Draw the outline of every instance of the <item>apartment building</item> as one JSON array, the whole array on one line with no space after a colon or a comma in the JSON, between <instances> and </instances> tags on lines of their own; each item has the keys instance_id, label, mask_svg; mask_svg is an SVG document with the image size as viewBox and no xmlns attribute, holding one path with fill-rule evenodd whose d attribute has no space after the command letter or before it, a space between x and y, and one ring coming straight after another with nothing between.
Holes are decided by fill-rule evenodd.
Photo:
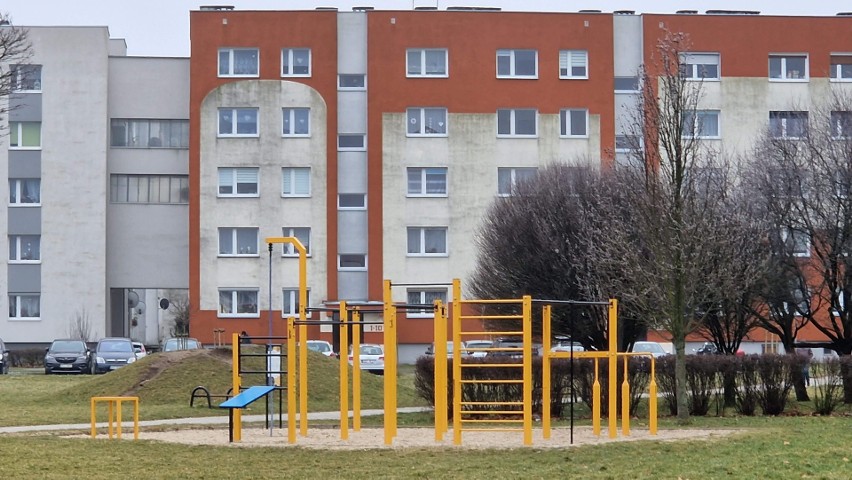
<instances>
[{"instance_id":1,"label":"apartment building","mask_svg":"<svg viewBox=\"0 0 852 480\"><path fill-rule=\"evenodd\" d=\"M107 27L28 27L33 54L26 65L3 65L15 74L15 91L8 99L11 108L0 141L0 165L7 202L1 221L7 232L0 239L9 255L2 263L4 269L0 335L6 343L16 347L43 345L54 339L84 332L90 341L109 335L127 336L154 345L169 327L171 312L166 306L168 300L188 296L188 103L189 59L127 58L124 39L110 39Z\"/></svg>"}]
</instances>

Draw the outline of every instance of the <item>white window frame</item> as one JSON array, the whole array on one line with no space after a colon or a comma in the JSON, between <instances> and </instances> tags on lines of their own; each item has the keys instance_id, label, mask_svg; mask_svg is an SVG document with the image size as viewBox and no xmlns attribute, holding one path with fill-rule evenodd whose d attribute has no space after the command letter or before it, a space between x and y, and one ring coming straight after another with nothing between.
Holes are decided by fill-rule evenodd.
<instances>
[{"instance_id":1,"label":"white window frame","mask_svg":"<svg viewBox=\"0 0 852 480\"><path fill-rule=\"evenodd\" d=\"M258 167L219 167L217 171L217 196L221 198L230 197L259 197L260 195L259 188L260 180L259 176L260 172ZM253 171L255 180L254 183L256 192L252 193L237 193L239 184L243 183L248 184L252 182L238 182L239 175L242 171L244 175L249 173L249 171ZM231 170L230 177L232 193L221 193L221 187L223 186L221 183L223 170Z\"/></svg>"},{"instance_id":2,"label":"white window frame","mask_svg":"<svg viewBox=\"0 0 852 480\"><path fill-rule=\"evenodd\" d=\"M255 107L225 107L217 109L217 137L222 138L254 138L259 137L260 123L259 109ZM238 117L239 113L246 111L253 111L255 115L255 133L238 133L239 122ZM222 123L221 113L225 111L230 111L231 115L231 128L230 133L222 133Z\"/></svg>"},{"instance_id":3,"label":"white window frame","mask_svg":"<svg viewBox=\"0 0 852 480\"><path fill-rule=\"evenodd\" d=\"M41 235L9 235L8 238L10 248L8 260L10 264L41 264ZM35 243L36 249L35 256L38 258L24 258L23 252L24 248L23 244L25 240L28 240ZM14 246L14 259L12 256L12 249Z\"/></svg>"},{"instance_id":4,"label":"white window frame","mask_svg":"<svg viewBox=\"0 0 852 480\"><path fill-rule=\"evenodd\" d=\"M367 271L368 260L368 256L365 254L338 254L338 260L337 264L338 268L338 271ZM345 267L341 266L341 261L343 256L356 257L363 257L363 266L352 267L350 266Z\"/></svg>"},{"instance_id":5,"label":"white window frame","mask_svg":"<svg viewBox=\"0 0 852 480\"><path fill-rule=\"evenodd\" d=\"M685 52L680 54L680 70L684 79L694 81L711 81L715 82L721 80L721 55L717 52ZM716 65L716 77L702 76L702 67L705 65ZM701 60L710 60L709 56L714 58L715 63L703 61Z\"/></svg>"},{"instance_id":6,"label":"white window frame","mask_svg":"<svg viewBox=\"0 0 852 480\"><path fill-rule=\"evenodd\" d=\"M311 247L312 241L311 236L312 234L311 227L282 227L282 237L294 237L299 239L302 243L306 250L306 257L311 257ZM299 253L292 243L282 243L282 257L292 257L299 258ZM297 234L297 230L307 230L307 242L303 241L304 236L300 236Z\"/></svg>"},{"instance_id":7,"label":"white window frame","mask_svg":"<svg viewBox=\"0 0 852 480\"><path fill-rule=\"evenodd\" d=\"M786 248L789 238L792 243L792 255L795 257L807 258L811 256L811 245L809 236L803 232L785 228L781 230L781 240ZM797 245L801 245L804 247L797 249ZM792 240L790 237L792 234Z\"/></svg>"},{"instance_id":8,"label":"white window frame","mask_svg":"<svg viewBox=\"0 0 852 480\"><path fill-rule=\"evenodd\" d=\"M367 87L367 79L365 74L338 74L338 90L343 91L366 91ZM343 77L360 77L363 81L363 85L354 87L350 86L343 86L342 81Z\"/></svg>"},{"instance_id":9,"label":"white window frame","mask_svg":"<svg viewBox=\"0 0 852 480\"><path fill-rule=\"evenodd\" d=\"M501 79L538 79L538 51L535 49L498 49L496 53L496 78ZM534 52L535 70L533 74L518 74L516 71L516 56L517 52ZM501 57L508 57L509 61L509 74L501 74L499 65Z\"/></svg>"},{"instance_id":10,"label":"white window frame","mask_svg":"<svg viewBox=\"0 0 852 480\"><path fill-rule=\"evenodd\" d=\"M559 78L564 79L577 80L589 78L589 67L588 50L561 50L559 53ZM585 72L581 75L573 75L573 68L580 66L580 60L582 60L582 67Z\"/></svg>"},{"instance_id":11,"label":"white window frame","mask_svg":"<svg viewBox=\"0 0 852 480\"><path fill-rule=\"evenodd\" d=\"M284 107L282 110L282 137L291 138L289 137L305 138L311 136L311 109L306 107ZM297 113L303 113L307 111L307 133L294 133L293 131L297 121ZM289 123L291 132L284 131L285 126Z\"/></svg>"},{"instance_id":12,"label":"white window frame","mask_svg":"<svg viewBox=\"0 0 852 480\"><path fill-rule=\"evenodd\" d=\"M218 243L218 257L259 257L259 227L219 227L217 231L218 235L217 239ZM247 248L240 248L238 241L240 231L253 231L255 239L253 251L250 246ZM222 252L221 240L223 233L226 234L230 233L232 250L231 252Z\"/></svg>"},{"instance_id":13,"label":"white window frame","mask_svg":"<svg viewBox=\"0 0 852 480\"><path fill-rule=\"evenodd\" d=\"M367 209L367 195L359 193L339 193L338 196L338 210L349 211L361 211ZM341 206L341 197L348 196L354 197L359 196L363 198L363 204L358 206Z\"/></svg>"},{"instance_id":14,"label":"white window frame","mask_svg":"<svg viewBox=\"0 0 852 480\"><path fill-rule=\"evenodd\" d=\"M338 151L366 151L367 145L367 140L365 134L352 133L342 133L338 135ZM351 147L349 146L341 147L341 137L361 137L362 141L362 146Z\"/></svg>"},{"instance_id":15,"label":"white window frame","mask_svg":"<svg viewBox=\"0 0 852 480\"><path fill-rule=\"evenodd\" d=\"M560 110L560 138L589 138L589 118L588 109L567 108ZM571 112L583 112L584 116L584 129L585 133L579 135L571 134L571 128L573 125L571 118Z\"/></svg>"},{"instance_id":16,"label":"white window frame","mask_svg":"<svg viewBox=\"0 0 852 480\"><path fill-rule=\"evenodd\" d=\"M830 58L830 65L829 82L852 82L852 53L832 53L829 57L839 57L845 59L846 63L840 63L832 64ZM848 76L843 76L843 65L849 65Z\"/></svg>"},{"instance_id":17,"label":"white window frame","mask_svg":"<svg viewBox=\"0 0 852 480\"><path fill-rule=\"evenodd\" d=\"M9 178L10 200L9 207L37 207L41 206L41 178ZM38 182L38 194L39 202L22 202L23 197L24 183L29 181L33 181Z\"/></svg>"},{"instance_id":18,"label":"white window frame","mask_svg":"<svg viewBox=\"0 0 852 480\"><path fill-rule=\"evenodd\" d=\"M406 170L406 197L448 197L448 167L408 167ZM428 183L427 178L427 170L441 170L443 173L444 193L427 193L427 187ZM413 174L417 175L419 178L420 193L415 192L413 193L410 188L411 180ZM436 174L438 172L432 172L432 174Z\"/></svg>"},{"instance_id":19,"label":"white window frame","mask_svg":"<svg viewBox=\"0 0 852 480\"><path fill-rule=\"evenodd\" d=\"M448 227L444 226L410 226L406 228L406 251L408 257L448 257L449 248ZM441 252L426 252L426 240L425 238L427 231L439 231L443 232L444 238L444 243L445 251ZM408 246L410 237L413 234L418 237L418 252L410 252Z\"/></svg>"},{"instance_id":20,"label":"white window frame","mask_svg":"<svg viewBox=\"0 0 852 480\"><path fill-rule=\"evenodd\" d=\"M515 193L517 182L519 181L518 177L519 171L523 171L525 173L532 173L533 176L537 175L538 171L538 167L498 167L497 172L497 196L504 197L509 197L514 195ZM500 190L501 184L500 180L501 172L508 172L510 180L510 192L503 192Z\"/></svg>"},{"instance_id":21,"label":"white window frame","mask_svg":"<svg viewBox=\"0 0 852 480\"><path fill-rule=\"evenodd\" d=\"M448 112L446 108L440 107L412 107L407 109L406 116L406 137L448 137ZM443 132L426 132L425 130L427 115L427 111L443 112ZM419 131L413 133L409 131L409 125L414 125L416 123ZM416 122L412 121L412 115L417 117Z\"/></svg>"},{"instance_id":22,"label":"white window frame","mask_svg":"<svg viewBox=\"0 0 852 480\"><path fill-rule=\"evenodd\" d=\"M110 118L110 148L123 149L189 149L189 119L148 119Z\"/></svg>"},{"instance_id":23,"label":"white window frame","mask_svg":"<svg viewBox=\"0 0 852 480\"><path fill-rule=\"evenodd\" d=\"M298 287L286 287L282 289L282 297L281 314L282 318L294 317L298 318L299 312L299 294L300 292ZM310 289L308 288L306 292L306 308L310 307Z\"/></svg>"},{"instance_id":24,"label":"white window frame","mask_svg":"<svg viewBox=\"0 0 852 480\"><path fill-rule=\"evenodd\" d=\"M425 305L429 304L426 299L426 295L429 293L436 294L443 294L442 303L447 306L448 300L448 289L434 289L428 288L426 289L408 289L406 292L406 303L412 303L409 298L413 294L419 294L420 299L417 304ZM434 311L423 309L419 310L409 309L406 314L406 318L434 318Z\"/></svg>"},{"instance_id":25,"label":"white window frame","mask_svg":"<svg viewBox=\"0 0 852 480\"><path fill-rule=\"evenodd\" d=\"M836 140L847 140L852 138L852 111L846 110L848 111L830 111L830 129L832 138ZM844 128L845 127L846 132L844 135Z\"/></svg>"},{"instance_id":26,"label":"white window frame","mask_svg":"<svg viewBox=\"0 0 852 480\"><path fill-rule=\"evenodd\" d=\"M809 55L806 53L774 53L769 54L768 61L769 70L768 79L772 82L783 82L804 83L809 81ZM787 62L789 58L804 58L805 62L804 72L801 73L801 76L791 76L795 70L788 69ZM773 59L781 59L780 72L780 77L772 77L772 72L771 65Z\"/></svg>"},{"instance_id":27,"label":"white window frame","mask_svg":"<svg viewBox=\"0 0 852 480\"><path fill-rule=\"evenodd\" d=\"M259 292L259 288L235 288L218 288L219 297L216 302L219 302L218 313L218 318L260 318ZM239 292L248 293L253 293L255 302L255 312L239 312ZM231 306L236 308L234 312L223 312L223 306L221 302L221 294L230 292L231 296Z\"/></svg>"},{"instance_id":28,"label":"white window frame","mask_svg":"<svg viewBox=\"0 0 852 480\"><path fill-rule=\"evenodd\" d=\"M769 125L770 137L777 139L785 139L796 140L802 137L788 135L788 127L787 123L791 119L789 114L804 114L804 119L805 123L804 128L806 131L810 120L808 111L770 111L769 116ZM780 122L781 134L776 136L774 133L772 126L772 121L773 113L778 114L787 114L789 115L778 115Z\"/></svg>"},{"instance_id":29,"label":"white window frame","mask_svg":"<svg viewBox=\"0 0 852 480\"><path fill-rule=\"evenodd\" d=\"M406 77L411 78L448 78L449 72L448 50L445 48L411 48L406 50L405 65ZM443 52L443 72L439 73L428 73L427 66L426 57L427 52ZM419 54L419 73L411 73L409 66L409 56L412 54Z\"/></svg>"},{"instance_id":30,"label":"white window frame","mask_svg":"<svg viewBox=\"0 0 852 480\"><path fill-rule=\"evenodd\" d=\"M283 48L281 52L281 77L311 77L312 73L312 53L310 48L300 47L290 47L288 48ZM290 71L285 71L285 65L289 65L291 71L292 69L294 61L294 53L297 51L307 51L308 69L307 73L293 73ZM288 62L285 64L285 56Z\"/></svg>"},{"instance_id":31,"label":"white window frame","mask_svg":"<svg viewBox=\"0 0 852 480\"><path fill-rule=\"evenodd\" d=\"M9 121L9 150L42 150L42 122L20 121ZM38 125L38 145L32 146L21 146L24 133L24 125ZM12 134L16 135L18 145L12 145Z\"/></svg>"},{"instance_id":32,"label":"white window frame","mask_svg":"<svg viewBox=\"0 0 852 480\"><path fill-rule=\"evenodd\" d=\"M37 321L41 320L40 313L40 294L9 293L9 321ZM22 298L24 297L35 297L38 302L38 316L21 316Z\"/></svg>"},{"instance_id":33,"label":"white window frame","mask_svg":"<svg viewBox=\"0 0 852 480\"><path fill-rule=\"evenodd\" d=\"M42 93L42 65L36 64L16 64L10 66L10 81L11 91L17 93ZM23 73L24 70L32 70L37 71L38 74L37 79L33 81L33 89L26 89L22 87L25 79Z\"/></svg>"},{"instance_id":34,"label":"white window frame","mask_svg":"<svg viewBox=\"0 0 852 480\"><path fill-rule=\"evenodd\" d=\"M260 51L258 48L244 47L236 47L232 48L219 48L217 54L217 69L218 77L223 78L255 78L259 77L260 63ZM234 62L235 52L254 52L256 57L255 68L255 73L251 74L238 74L234 73L235 61ZM228 71L225 73L222 72L222 67L221 62L223 53L228 53Z\"/></svg>"},{"instance_id":35,"label":"white window frame","mask_svg":"<svg viewBox=\"0 0 852 480\"><path fill-rule=\"evenodd\" d=\"M721 114L720 110L696 110L689 112L683 112L683 119L684 122L682 134L683 138L706 139L721 139ZM717 135L706 135L701 132L705 119L710 117L715 117ZM691 117L691 130L687 124Z\"/></svg>"},{"instance_id":36,"label":"white window frame","mask_svg":"<svg viewBox=\"0 0 852 480\"><path fill-rule=\"evenodd\" d=\"M307 198L311 197L312 186L311 169L310 167L282 167L282 183L281 196L287 198ZM305 173L303 172L307 171L307 192L304 193L296 191L298 185L296 173L299 172ZM290 193L287 192L288 188Z\"/></svg>"},{"instance_id":37,"label":"white window frame","mask_svg":"<svg viewBox=\"0 0 852 480\"><path fill-rule=\"evenodd\" d=\"M520 108L511 108L507 109L498 109L496 114L497 120L497 138L538 138L539 126L538 124L539 120L538 110L534 109ZM516 113L519 111L534 112L535 118L535 133L531 134L520 134L516 133L517 129L517 124ZM500 133L500 118L501 112L509 112L510 118L510 133Z\"/></svg>"}]
</instances>

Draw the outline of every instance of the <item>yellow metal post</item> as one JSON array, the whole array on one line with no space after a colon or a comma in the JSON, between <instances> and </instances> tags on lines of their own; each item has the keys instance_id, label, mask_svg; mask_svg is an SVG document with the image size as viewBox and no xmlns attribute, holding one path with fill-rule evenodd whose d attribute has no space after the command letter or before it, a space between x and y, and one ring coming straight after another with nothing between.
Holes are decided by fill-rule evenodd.
<instances>
[{"instance_id":1,"label":"yellow metal post","mask_svg":"<svg viewBox=\"0 0 852 480\"><path fill-rule=\"evenodd\" d=\"M297 412L296 405L296 339L295 320L292 316L287 319L287 387L288 409L288 441L291 445L296 443L296 416Z\"/></svg>"},{"instance_id":2,"label":"yellow metal post","mask_svg":"<svg viewBox=\"0 0 852 480\"><path fill-rule=\"evenodd\" d=\"M239 395L241 386L240 371L240 357L239 352L240 346L238 333L232 333L232 391L233 395ZM241 409L233 409L233 442L241 442Z\"/></svg>"},{"instance_id":3,"label":"yellow metal post","mask_svg":"<svg viewBox=\"0 0 852 480\"><path fill-rule=\"evenodd\" d=\"M453 443L461 446L462 438L461 407L462 390L462 386L461 382L462 378L461 365L454 363L453 368ZM458 336L462 327L461 322L462 304L460 279L453 279L453 319L452 326L454 339L457 334Z\"/></svg>"},{"instance_id":4,"label":"yellow metal post","mask_svg":"<svg viewBox=\"0 0 852 480\"><path fill-rule=\"evenodd\" d=\"M655 360L653 356L651 356L651 373L649 391L649 432L652 436L657 434L657 385L655 379Z\"/></svg>"},{"instance_id":5,"label":"yellow metal post","mask_svg":"<svg viewBox=\"0 0 852 480\"><path fill-rule=\"evenodd\" d=\"M446 306L438 299L436 302L436 313L433 328L434 326L434 355L433 362L435 418L435 440L439 442L443 440L443 437L447 430L447 364L446 351L447 325Z\"/></svg>"},{"instance_id":6,"label":"yellow metal post","mask_svg":"<svg viewBox=\"0 0 852 480\"><path fill-rule=\"evenodd\" d=\"M609 360L608 364L609 368L608 376L609 380L608 389L608 412L609 438L615 438L617 435L617 370L618 366L617 359L617 300L611 299L609 303L608 314L609 325L608 338L609 350L608 354Z\"/></svg>"},{"instance_id":7,"label":"yellow metal post","mask_svg":"<svg viewBox=\"0 0 852 480\"><path fill-rule=\"evenodd\" d=\"M391 309L390 323L387 327L385 335L385 341L390 344L391 348L391 361L390 359L391 374L388 378L386 374L384 381L388 385L391 404L390 429L391 440L397 436L397 424L398 416L397 411L398 393L397 389L398 375L398 347L397 343L398 339L397 330L397 309L394 305ZM386 365L388 360L386 354Z\"/></svg>"},{"instance_id":8,"label":"yellow metal post","mask_svg":"<svg viewBox=\"0 0 852 480\"><path fill-rule=\"evenodd\" d=\"M391 423L392 412L390 410L394 408L392 399L390 397L388 377L392 374L392 369L389 369L389 364L392 360L389 346L392 327L394 323L392 319L394 309L393 305L391 284L390 280L385 279L383 282L383 332L385 356L384 361L384 419L384 442L386 446L392 444L393 434Z\"/></svg>"},{"instance_id":9,"label":"yellow metal post","mask_svg":"<svg viewBox=\"0 0 852 480\"><path fill-rule=\"evenodd\" d=\"M532 445L532 386L533 382L532 373L532 324L531 317L532 307L531 296L525 295L523 298L523 340L524 344L523 373L523 396L524 408L523 415L524 445Z\"/></svg>"},{"instance_id":10,"label":"yellow metal post","mask_svg":"<svg viewBox=\"0 0 852 480\"><path fill-rule=\"evenodd\" d=\"M343 440L348 440L348 372L345 372L345 368L344 364L348 366L348 357L346 362L342 361L340 363L339 393L340 397L339 405L340 411L340 438ZM340 329L348 331L348 311L345 301L340 301ZM359 385L353 381L353 400L359 396ZM353 342L353 352L358 350L358 344ZM341 332L341 340L344 336ZM358 369L357 363L354 369Z\"/></svg>"},{"instance_id":11,"label":"yellow metal post","mask_svg":"<svg viewBox=\"0 0 852 480\"><path fill-rule=\"evenodd\" d=\"M300 424L300 434L307 437L308 427L308 368L307 359L308 355L307 342L307 325L301 323L298 327L299 347L299 390Z\"/></svg>"},{"instance_id":12,"label":"yellow metal post","mask_svg":"<svg viewBox=\"0 0 852 480\"><path fill-rule=\"evenodd\" d=\"M592 402L593 432L595 436L600 436L601 430L601 389L599 379L599 358L595 357L594 360L594 380L592 390Z\"/></svg>"},{"instance_id":13,"label":"yellow metal post","mask_svg":"<svg viewBox=\"0 0 852 480\"><path fill-rule=\"evenodd\" d=\"M542 318L543 322L542 329L542 346L543 350L542 355L542 433L544 439L549 439L551 435L551 356L551 305L547 305L542 308Z\"/></svg>"},{"instance_id":14,"label":"yellow metal post","mask_svg":"<svg viewBox=\"0 0 852 480\"><path fill-rule=\"evenodd\" d=\"M630 417L629 413L630 405L630 388L628 380L628 356L625 354L623 364L624 378L622 384L622 432L624 436L629 436L630 432Z\"/></svg>"},{"instance_id":15,"label":"yellow metal post","mask_svg":"<svg viewBox=\"0 0 852 480\"><path fill-rule=\"evenodd\" d=\"M353 368L352 378L353 377L352 399L353 415L353 431L360 431L361 425L361 371L359 363L359 368ZM360 311L356 310L352 312L352 321L353 351L360 351L359 347L361 343L360 335L361 319Z\"/></svg>"}]
</instances>

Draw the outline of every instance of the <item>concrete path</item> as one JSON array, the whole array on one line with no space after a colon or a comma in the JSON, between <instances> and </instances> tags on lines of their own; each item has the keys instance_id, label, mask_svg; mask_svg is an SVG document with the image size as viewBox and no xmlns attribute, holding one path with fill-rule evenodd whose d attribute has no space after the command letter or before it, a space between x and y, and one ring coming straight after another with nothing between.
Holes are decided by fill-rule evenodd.
<instances>
[{"instance_id":1,"label":"concrete path","mask_svg":"<svg viewBox=\"0 0 852 480\"><path fill-rule=\"evenodd\" d=\"M194 417L173 419L151 420L139 421L139 427L173 425L227 425L230 417L226 416ZM88 430L92 427L90 423L83 424L65 424L7 427L0 427L0 434L7 433L15 433L49 431L78 430ZM340 411L332 412L310 412L307 420L336 420L340 418ZM406 407L397 409L398 413L408 413L427 412L433 409L426 407ZM242 422L263 422L268 417L264 415L242 415ZM361 416L377 416L385 414L382 409L361 410ZM132 429L133 425L132 421L122 421L122 428L128 427ZM95 425L99 428L107 428L107 422L99 422ZM277 423L278 417L275 413L274 419ZM352 417L351 410L348 416Z\"/></svg>"}]
</instances>

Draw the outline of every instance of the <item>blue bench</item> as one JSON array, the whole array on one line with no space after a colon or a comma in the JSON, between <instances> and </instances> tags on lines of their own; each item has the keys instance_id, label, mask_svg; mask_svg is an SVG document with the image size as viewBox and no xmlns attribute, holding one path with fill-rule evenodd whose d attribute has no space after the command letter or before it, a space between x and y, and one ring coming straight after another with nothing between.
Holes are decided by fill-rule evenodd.
<instances>
[{"instance_id":1,"label":"blue bench","mask_svg":"<svg viewBox=\"0 0 852 480\"><path fill-rule=\"evenodd\" d=\"M219 407L229 409L229 442L233 442L233 413L234 409L240 409L244 408L255 401L267 395L277 387L274 386L253 386L220 404Z\"/></svg>"}]
</instances>

